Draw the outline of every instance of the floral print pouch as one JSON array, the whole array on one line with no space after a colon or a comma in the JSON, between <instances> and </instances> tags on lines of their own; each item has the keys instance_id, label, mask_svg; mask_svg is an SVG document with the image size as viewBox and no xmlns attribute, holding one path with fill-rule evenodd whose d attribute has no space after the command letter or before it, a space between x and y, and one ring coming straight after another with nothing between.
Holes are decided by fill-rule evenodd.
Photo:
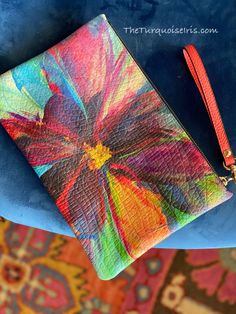
<instances>
[{"instance_id":1,"label":"floral print pouch","mask_svg":"<svg viewBox=\"0 0 236 314\"><path fill-rule=\"evenodd\" d=\"M79 29L70 36L45 52L0 76L0 121L27 159L53 198L62 214L77 236L91 260L100 278L111 279L146 251L175 231L205 212L232 197L209 163L183 128L165 102L134 60L103 14Z\"/></svg>"}]
</instances>

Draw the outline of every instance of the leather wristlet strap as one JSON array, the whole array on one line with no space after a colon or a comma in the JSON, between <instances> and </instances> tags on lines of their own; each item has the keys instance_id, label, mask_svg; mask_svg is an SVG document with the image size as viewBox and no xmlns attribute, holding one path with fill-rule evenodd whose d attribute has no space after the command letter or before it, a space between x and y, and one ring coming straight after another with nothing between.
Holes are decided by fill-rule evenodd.
<instances>
[{"instance_id":1,"label":"leather wristlet strap","mask_svg":"<svg viewBox=\"0 0 236 314\"><path fill-rule=\"evenodd\" d=\"M183 48L183 53L189 69L197 86L199 90L207 110L215 131L219 144L224 160L224 164L225 168L231 171L234 181L236 181L236 170L235 159L227 137L226 133L220 113L218 107L211 85L209 79L202 61L194 45L190 44Z\"/></svg>"}]
</instances>

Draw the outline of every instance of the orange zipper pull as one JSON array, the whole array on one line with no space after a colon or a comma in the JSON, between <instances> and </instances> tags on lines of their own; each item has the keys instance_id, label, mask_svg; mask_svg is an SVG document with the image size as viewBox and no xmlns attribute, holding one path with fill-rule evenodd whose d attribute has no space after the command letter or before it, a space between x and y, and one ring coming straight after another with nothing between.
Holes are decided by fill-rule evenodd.
<instances>
[{"instance_id":1,"label":"orange zipper pull","mask_svg":"<svg viewBox=\"0 0 236 314\"><path fill-rule=\"evenodd\" d=\"M227 185L229 181L233 180L236 184L236 168L235 159L231 148L228 139L221 116L218 107L211 85L209 79L202 61L194 45L190 44L185 46L183 50L184 57L193 78L199 90L204 103L208 113L216 134L223 157L224 161L223 164L225 168L231 172L231 177L220 177L224 184Z\"/></svg>"}]
</instances>

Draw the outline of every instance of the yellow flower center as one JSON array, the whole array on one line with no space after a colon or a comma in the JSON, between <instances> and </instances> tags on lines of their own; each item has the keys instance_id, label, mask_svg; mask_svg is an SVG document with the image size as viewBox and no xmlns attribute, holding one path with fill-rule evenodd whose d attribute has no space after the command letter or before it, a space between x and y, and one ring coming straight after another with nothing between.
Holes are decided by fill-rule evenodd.
<instances>
[{"instance_id":1,"label":"yellow flower center","mask_svg":"<svg viewBox=\"0 0 236 314\"><path fill-rule=\"evenodd\" d=\"M42 125L43 127L44 123L41 119L40 121L36 121L36 125L41 127Z\"/></svg>"},{"instance_id":2,"label":"yellow flower center","mask_svg":"<svg viewBox=\"0 0 236 314\"><path fill-rule=\"evenodd\" d=\"M89 160L88 161L88 165L90 169L90 170L94 170L99 169L104 165L106 161L110 159L112 156L111 152L109 148L102 145L102 143L98 143L95 147L91 147L91 146L85 143L84 146L84 150Z\"/></svg>"}]
</instances>

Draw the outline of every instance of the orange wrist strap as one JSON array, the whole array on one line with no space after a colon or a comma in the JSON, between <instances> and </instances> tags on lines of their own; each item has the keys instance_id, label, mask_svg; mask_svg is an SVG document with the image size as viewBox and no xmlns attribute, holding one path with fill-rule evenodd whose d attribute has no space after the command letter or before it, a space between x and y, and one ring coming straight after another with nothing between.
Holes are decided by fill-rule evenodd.
<instances>
[{"instance_id":1,"label":"orange wrist strap","mask_svg":"<svg viewBox=\"0 0 236 314\"><path fill-rule=\"evenodd\" d=\"M183 48L183 53L189 69L197 86L199 90L207 110L215 131L219 144L224 160L225 167L230 170L233 168L230 167L235 167L235 159L228 140L226 133L219 110L209 79L202 61L194 45L190 44Z\"/></svg>"}]
</instances>

